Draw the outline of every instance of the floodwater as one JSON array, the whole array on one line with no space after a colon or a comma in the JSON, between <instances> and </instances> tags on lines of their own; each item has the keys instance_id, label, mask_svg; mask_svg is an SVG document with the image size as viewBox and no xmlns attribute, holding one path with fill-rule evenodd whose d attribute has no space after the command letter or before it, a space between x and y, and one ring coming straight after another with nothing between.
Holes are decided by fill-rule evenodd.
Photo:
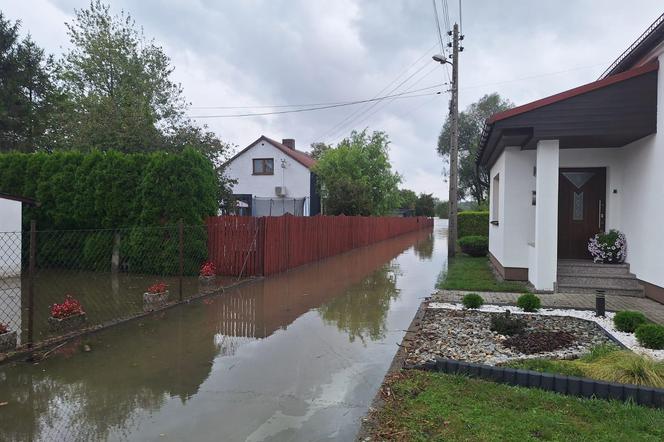
<instances>
[{"instance_id":1,"label":"floodwater","mask_svg":"<svg viewBox=\"0 0 664 442\"><path fill-rule=\"evenodd\" d=\"M416 232L353 251L150 316L83 337L58 350L39 364L19 363L0 367L0 440L84 440L229 441L353 440L400 342L422 299L433 291L438 274L446 262L446 225L437 221L433 232ZM92 351L81 351L87 345Z\"/></svg>"}]
</instances>

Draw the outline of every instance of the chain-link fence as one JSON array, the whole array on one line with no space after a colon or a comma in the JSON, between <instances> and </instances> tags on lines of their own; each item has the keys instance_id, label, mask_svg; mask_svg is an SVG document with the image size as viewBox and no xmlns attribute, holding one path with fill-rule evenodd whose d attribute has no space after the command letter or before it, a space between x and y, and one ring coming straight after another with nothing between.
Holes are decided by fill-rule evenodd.
<instances>
[{"instance_id":1,"label":"chain-link fence","mask_svg":"<svg viewBox=\"0 0 664 442\"><path fill-rule=\"evenodd\" d=\"M50 341L63 336L101 327L167 307L203 294L214 293L237 281L239 276L217 276L214 267L205 269L204 265L208 260L208 226L177 226L104 230L63 230L39 231L34 225L29 232L0 232L0 353Z\"/></svg>"}]
</instances>

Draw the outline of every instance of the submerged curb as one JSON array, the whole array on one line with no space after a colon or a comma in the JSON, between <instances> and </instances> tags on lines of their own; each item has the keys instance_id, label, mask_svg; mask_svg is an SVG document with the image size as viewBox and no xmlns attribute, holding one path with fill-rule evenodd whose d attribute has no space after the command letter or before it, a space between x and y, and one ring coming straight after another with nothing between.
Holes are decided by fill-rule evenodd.
<instances>
[{"instance_id":1,"label":"submerged curb","mask_svg":"<svg viewBox=\"0 0 664 442\"><path fill-rule=\"evenodd\" d=\"M417 366L408 366L403 368L440 372L448 374L464 375L509 385L530 388L537 388L562 394L586 398L595 398L609 400L630 401L640 405L658 408L664 408L664 389L636 385L607 382L586 378L546 373L529 370L518 369L459 361L451 359L437 358L436 360Z\"/></svg>"}]
</instances>

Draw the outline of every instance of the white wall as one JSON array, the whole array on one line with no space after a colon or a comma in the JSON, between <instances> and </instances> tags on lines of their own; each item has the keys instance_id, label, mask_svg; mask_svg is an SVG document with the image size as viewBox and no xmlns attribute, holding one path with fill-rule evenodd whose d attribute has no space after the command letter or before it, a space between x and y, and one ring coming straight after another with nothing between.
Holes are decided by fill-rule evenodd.
<instances>
[{"instance_id":1,"label":"white wall","mask_svg":"<svg viewBox=\"0 0 664 442\"><path fill-rule=\"evenodd\" d=\"M627 256L631 271L640 279L664 288L664 121L664 73L660 71L658 76L657 123L658 133L637 141L622 148L623 176L623 188L621 229L626 235L628 251ZM664 66L664 55L659 55L660 66Z\"/></svg>"},{"instance_id":2,"label":"white wall","mask_svg":"<svg viewBox=\"0 0 664 442\"><path fill-rule=\"evenodd\" d=\"M22 203L17 201L0 198L0 277L7 277L20 275L21 267L21 240L22 218Z\"/></svg>"},{"instance_id":3,"label":"white wall","mask_svg":"<svg viewBox=\"0 0 664 442\"><path fill-rule=\"evenodd\" d=\"M498 225L489 224L489 252L502 264L504 260L504 232L505 228L504 221L504 211L505 167L505 151L499 157L492 167L490 171L489 181L490 185L489 204L490 221L494 221L498 221ZM498 197L499 211L498 209L499 218L495 220L492 217L495 212L494 201L494 195L496 191L494 187L494 178L499 173L499 182Z\"/></svg>"},{"instance_id":4,"label":"white wall","mask_svg":"<svg viewBox=\"0 0 664 442\"><path fill-rule=\"evenodd\" d=\"M266 141L261 140L241 155L228 164L225 175L238 181L233 188L233 194L251 194L257 197L268 197L275 198L275 186L286 186L288 198L307 198L307 207L309 202L310 192L310 173L309 169ZM254 158L274 158L274 175L253 175L253 162ZM286 168L281 168L282 160L285 160Z\"/></svg>"}]
</instances>

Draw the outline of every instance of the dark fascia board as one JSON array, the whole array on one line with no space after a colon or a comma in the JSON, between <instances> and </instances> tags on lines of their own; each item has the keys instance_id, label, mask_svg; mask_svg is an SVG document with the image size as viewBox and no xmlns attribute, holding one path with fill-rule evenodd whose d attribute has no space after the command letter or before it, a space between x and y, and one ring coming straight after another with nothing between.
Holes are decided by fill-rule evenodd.
<instances>
[{"instance_id":1,"label":"dark fascia board","mask_svg":"<svg viewBox=\"0 0 664 442\"><path fill-rule=\"evenodd\" d=\"M32 198L14 195L1 192L0 193L0 198L3 199L16 201L37 207L41 205L38 201Z\"/></svg>"},{"instance_id":2,"label":"dark fascia board","mask_svg":"<svg viewBox=\"0 0 664 442\"><path fill-rule=\"evenodd\" d=\"M660 63L656 60L645 65L596 81L556 94L495 114L486 120L480 139L479 149L476 158L476 163L480 166L484 166L491 165L494 157L495 151L500 138L500 133L495 133L497 128L495 126L508 119L584 94L610 86L651 72L658 71ZM487 148L491 145L490 149Z\"/></svg>"}]
</instances>

